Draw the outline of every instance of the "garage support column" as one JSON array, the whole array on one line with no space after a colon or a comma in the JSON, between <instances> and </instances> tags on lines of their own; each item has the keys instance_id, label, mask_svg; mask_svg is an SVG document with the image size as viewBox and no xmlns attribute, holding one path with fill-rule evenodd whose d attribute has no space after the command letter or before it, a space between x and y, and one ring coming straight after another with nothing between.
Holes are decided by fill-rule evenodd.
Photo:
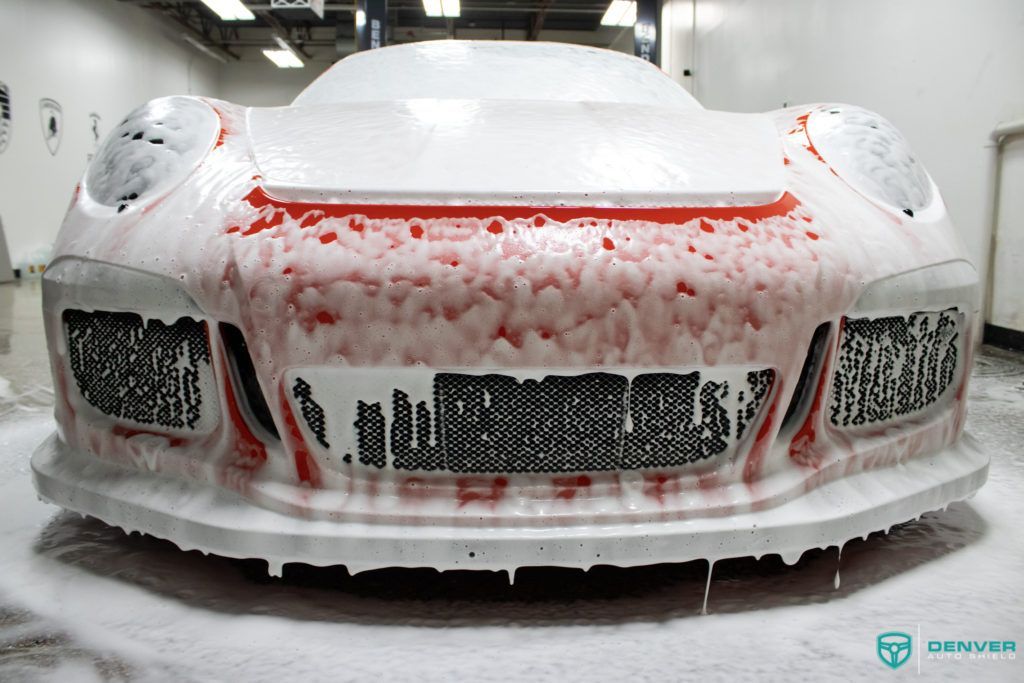
<instances>
[{"instance_id":1,"label":"garage support column","mask_svg":"<svg viewBox=\"0 0 1024 683\"><path fill-rule=\"evenodd\" d=\"M659 59L657 45L660 28L660 22L661 0L637 0L637 9L636 22L634 28L634 55L659 66Z\"/></svg>"},{"instance_id":2,"label":"garage support column","mask_svg":"<svg viewBox=\"0 0 1024 683\"><path fill-rule=\"evenodd\" d=\"M386 45L387 17L387 0L357 0L356 4L355 21L356 45L358 51L378 48Z\"/></svg>"}]
</instances>

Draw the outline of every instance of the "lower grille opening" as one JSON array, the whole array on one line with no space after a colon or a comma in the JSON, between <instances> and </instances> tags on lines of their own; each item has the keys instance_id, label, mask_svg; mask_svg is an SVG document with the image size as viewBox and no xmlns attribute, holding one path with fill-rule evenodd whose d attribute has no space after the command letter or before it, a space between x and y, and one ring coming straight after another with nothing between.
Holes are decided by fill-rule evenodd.
<instances>
[{"instance_id":1,"label":"lower grille opening","mask_svg":"<svg viewBox=\"0 0 1024 683\"><path fill-rule=\"evenodd\" d=\"M328 380L314 372L306 376L293 375L291 394L314 443L341 456L344 461L381 469L439 471L471 474L569 473L682 467L730 455L753 433L774 379L774 371L737 369L729 372L658 372L627 375L605 372L520 378L510 374L433 373L429 380L415 371L363 372L346 369L347 381Z\"/></svg>"},{"instance_id":2,"label":"lower grille opening","mask_svg":"<svg viewBox=\"0 0 1024 683\"><path fill-rule=\"evenodd\" d=\"M243 333L235 326L220 322L219 327L229 366L230 380L235 388L240 403L239 408L250 422L255 421L255 425L276 439L280 438L270 410L258 381L255 369Z\"/></svg>"},{"instance_id":3,"label":"lower grille opening","mask_svg":"<svg viewBox=\"0 0 1024 683\"><path fill-rule=\"evenodd\" d=\"M943 311L918 312L907 315L872 318L845 318L842 330L829 409L830 422L837 427L852 428L890 423L902 419L912 419L940 403L947 395L958 375L963 317L955 308Z\"/></svg>"},{"instance_id":4,"label":"lower grille opening","mask_svg":"<svg viewBox=\"0 0 1024 683\"><path fill-rule=\"evenodd\" d=\"M190 433L207 432L215 426L217 419L215 382L211 362L206 322L184 316L171 324L152 319L146 321L137 313L72 310L64 310L63 319L67 345L67 359L80 396L90 406L101 414L139 428Z\"/></svg>"},{"instance_id":5,"label":"lower grille opening","mask_svg":"<svg viewBox=\"0 0 1024 683\"><path fill-rule=\"evenodd\" d=\"M807 412L814 398L814 394L817 388L817 379L821 370L827 351L827 343L830 335L831 323L825 322L818 326L813 333L806 357L790 402L780 428L783 432L792 426L800 423Z\"/></svg>"}]
</instances>

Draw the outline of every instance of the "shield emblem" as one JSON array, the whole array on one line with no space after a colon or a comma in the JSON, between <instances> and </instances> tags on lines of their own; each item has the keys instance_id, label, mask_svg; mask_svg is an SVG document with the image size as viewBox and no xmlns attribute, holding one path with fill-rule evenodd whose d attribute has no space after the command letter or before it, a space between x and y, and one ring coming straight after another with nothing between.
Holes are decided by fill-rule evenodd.
<instances>
[{"instance_id":1,"label":"shield emblem","mask_svg":"<svg viewBox=\"0 0 1024 683\"><path fill-rule=\"evenodd\" d=\"M59 103L49 98L44 98L40 100L40 117L43 135L48 149L52 155L56 155L59 148L63 132L62 109Z\"/></svg>"},{"instance_id":2,"label":"shield emblem","mask_svg":"<svg viewBox=\"0 0 1024 683\"><path fill-rule=\"evenodd\" d=\"M0 82L0 153L4 152L9 142L12 122L11 117L10 90L6 84Z\"/></svg>"},{"instance_id":3,"label":"shield emblem","mask_svg":"<svg viewBox=\"0 0 1024 683\"><path fill-rule=\"evenodd\" d=\"M886 632L877 636L877 651L880 659L888 666L893 669L897 669L910 659L912 648L912 639L910 635L900 632Z\"/></svg>"},{"instance_id":4,"label":"shield emblem","mask_svg":"<svg viewBox=\"0 0 1024 683\"><path fill-rule=\"evenodd\" d=\"M98 113L89 113L90 124L90 128L93 138L93 142L92 151L87 156L87 160L91 161L95 154L99 146L101 135L100 131L101 117Z\"/></svg>"}]
</instances>

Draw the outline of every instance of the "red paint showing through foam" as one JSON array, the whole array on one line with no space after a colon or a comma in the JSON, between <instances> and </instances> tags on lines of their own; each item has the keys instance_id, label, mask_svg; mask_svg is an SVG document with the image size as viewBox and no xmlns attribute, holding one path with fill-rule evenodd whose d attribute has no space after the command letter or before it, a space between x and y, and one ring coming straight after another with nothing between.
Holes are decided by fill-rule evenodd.
<instances>
[{"instance_id":1,"label":"red paint showing through foam","mask_svg":"<svg viewBox=\"0 0 1024 683\"><path fill-rule=\"evenodd\" d=\"M796 118L797 123L801 126L803 133L807 140L805 148L821 162L827 165L827 163L818 151L811 140L807 126L809 117L811 112L808 112Z\"/></svg>"},{"instance_id":2,"label":"red paint showing through foam","mask_svg":"<svg viewBox=\"0 0 1024 683\"><path fill-rule=\"evenodd\" d=\"M249 236L280 225L286 214L295 221L315 211L322 219L361 216L371 219L389 219L420 220L465 218L484 220L500 217L506 220L535 219L535 225L543 225L543 218L563 223L580 219L625 220L647 221L662 224L681 224L697 219L732 221L741 219L752 222L786 215L799 206L800 202L788 191L772 204L731 207L565 207L480 205L419 205L387 204L375 205L302 202L282 200L269 195L261 186L257 186L243 198L253 207L259 209L270 207L271 213L255 221L242 235ZM498 234L502 225L493 222L487 227L490 232Z\"/></svg>"},{"instance_id":3,"label":"red paint showing through foam","mask_svg":"<svg viewBox=\"0 0 1024 683\"><path fill-rule=\"evenodd\" d=\"M493 479L470 477L457 479L456 483L457 489L457 499L459 507L463 507L472 502L483 502L493 506L501 500L508 485L508 480L503 477L497 477Z\"/></svg>"},{"instance_id":4,"label":"red paint showing through foam","mask_svg":"<svg viewBox=\"0 0 1024 683\"><path fill-rule=\"evenodd\" d=\"M557 490L555 496L557 499L570 500L574 499L580 489L584 489L590 487L592 482L589 476L584 475L580 475L575 477L559 477L553 478L553 484Z\"/></svg>"},{"instance_id":5,"label":"red paint showing through foam","mask_svg":"<svg viewBox=\"0 0 1024 683\"><path fill-rule=\"evenodd\" d=\"M280 390L280 398L282 409L289 435L292 441L291 445L293 450L296 469L300 481L308 483L315 488L319 488L323 485L319 466L312 456L300 431L286 396L283 383Z\"/></svg>"},{"instance_id":6,"label":"red paint showing through foam","mask_svg":"<svg viewBox=\"0 0 1024 683\"><path fill-rule=\"evenodd\" d=\"M678 475L672 474L656 473L654 474L644 474L643 494L647 497L652 499L663 505L665 502L666 495L678 495L682 490L682 486Z\"/></svg>"},{"instance_id":7,"label":"red paint showing through foam","mask_svg":"<svg viewBox=\"0 0 1024 683\"><path fill-rule=\"evenodd\" d=\"M236 400L233 384L230 377L225 377L224 381L226 402L229 416L237 432L236 451L242 458L264 462L268 459L264 443L253 434L241 413ZM226 358L221 354L222 366L225 370L229 367Z\"/></svg>"},{"instance_id":8,"label":"red paint showing through foam","mask_svg":"<svg viewBox=\"0 0 1024 683\"><path fill-rule=\"evenodd\" d=\"M781 395L781 382L776 374L774 389L775 397L769 407L768 412L756 436L754 444L748 453L746 462L744 466L743 475L745 483L751 484L760 478L761 464L771 443L767 437L771 434L774 426L776 411Z\"/></svg>"},{"instance_id":9,"label":"red paint showing through foam","mask_svg":"<svg viewBox=\"0 0 1024 683\"><path fill-rule=\"evenodd\" d=\"M169 435L147 430L133 429L120 425L116 425L111 428L111 433L116 436L127 439L140 435L151 436L167 439L169 447L174 448L180 447L188 443L185 439L178 437L173 437Z\"/></svg>"},{"instance_id":10,"label":"red paint showing through foam","mask_svg":"<svg viewBox=\"0 0 1024 683\"><path fill-rule=\"evenodd\" d=\"M830 357L826 357L820 372L813 402L804 422L792 439L789 451L790 457L799 464L819 468L822 455L814 446L816 439L816 430L819 424L819 418L821 411L822 400L826 390L827 381L829 377Z\"/></svg>"},{"instance_id":11,"label":"red paint showing through foam","mask_svg":"<svg viewBox=\"0 0 1024 683\"><path fill-rule=\"evenodd\" d=\"M220 123L218 135L215 145L215 148L219 147L223 145L226 137L229 133L224 123L224 117L221 111L215 107L211 107L216 114Z\"/></svg>"},{"instance_id":12,"label":"red paint showing through foam","mask_svg":"<svg viewBox=\"0 0 1024 683\"><path fill-rule=\"evenodd\" d=\"M80 188L81 186L79 182L75 187L73 191L71 199L67 211L70 212L72 208L76 205L80 194Z\"/></svg>"}]
</instances>

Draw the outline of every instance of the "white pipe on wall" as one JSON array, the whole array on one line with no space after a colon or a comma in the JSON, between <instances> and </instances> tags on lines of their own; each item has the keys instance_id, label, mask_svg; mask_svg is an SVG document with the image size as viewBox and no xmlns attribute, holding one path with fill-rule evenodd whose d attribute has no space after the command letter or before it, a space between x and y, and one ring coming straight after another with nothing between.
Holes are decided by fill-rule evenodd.
<instances>
[{"instance_id":1,"label":"white pipe on wall","mask_svg":"<svg viewBox=\"0 0 1024 683\"><path fill-rule=\"evenodd\" d=\"M1024 134L1024 117L1014 120L1001 123L996 126L990 134L990 178L991 188L987 198L986 216L990 231L989 250L987 263L984 322L991 323L993 314L994 302L994 287L996 254L998 238L998 213L1000 186L1001 164L1003 144L1008 137Z\"/></svg>"},{"instance_id":2,"label":"white pipe on wall","mask_svg":"<svg viewBox=\"0 0 1024 683\"><path fill-rule=\"evenodd\" d=\"M1005 137L1024 133L1024 118L999 124L992 132L990 136L991 140L1000 146Z\"/></svg>"}]
</instances>

